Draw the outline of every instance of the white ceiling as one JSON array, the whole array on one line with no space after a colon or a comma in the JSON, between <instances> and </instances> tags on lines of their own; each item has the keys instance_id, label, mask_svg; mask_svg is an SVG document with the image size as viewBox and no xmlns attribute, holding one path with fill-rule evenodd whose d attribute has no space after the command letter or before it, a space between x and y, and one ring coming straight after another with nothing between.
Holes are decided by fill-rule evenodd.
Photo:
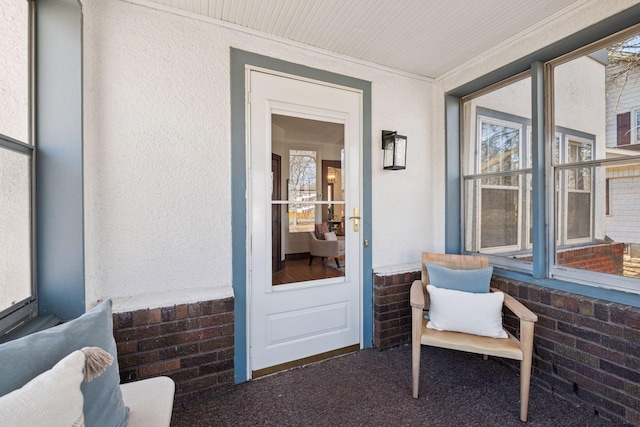
<instances>
[{"instance_id":1,"label":"white ceiling","mask_svg":"<svg viewBox=\"0 0 640 427\"><path fill-rule=\"evenodd\" d=\"M585 0L147 0L160 4L216 19L250 29L354 58L426 77L436 78L461 65L494 46L526 29L563 12L570 5Z\"/></svg>"}]
</instances>

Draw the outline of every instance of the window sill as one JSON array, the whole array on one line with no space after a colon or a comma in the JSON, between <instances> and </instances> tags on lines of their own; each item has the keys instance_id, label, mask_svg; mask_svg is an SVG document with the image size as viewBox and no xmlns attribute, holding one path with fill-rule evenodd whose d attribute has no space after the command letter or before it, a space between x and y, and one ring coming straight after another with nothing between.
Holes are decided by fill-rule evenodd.
<instances>
[{"instance_id":1,"label":"window sill","mask_svg":"<svg viewBox=\"0 0 640 427\"><path fill-rule=\"evenodd\" d=\"M640 294L592 286L571 282L564 281L555 279L543 278L538 279L527 273L517 272L498 267L494 267L494 274L495 276L553 289L588 297L600 299L608 301L640 308Z\"/></svg>"},{"instance_id":2,"label":"window sill","mask_svg":"<svg viewBox=\"0 0 640 427\"><path fill-rule=\"evenodd\" d=\"M24 337L24 336L47 329L62 323L62 320L51 314L44 316L37 316L26 321L1 337L0 338L0 344Z\"/></svg>"}]
</instances>

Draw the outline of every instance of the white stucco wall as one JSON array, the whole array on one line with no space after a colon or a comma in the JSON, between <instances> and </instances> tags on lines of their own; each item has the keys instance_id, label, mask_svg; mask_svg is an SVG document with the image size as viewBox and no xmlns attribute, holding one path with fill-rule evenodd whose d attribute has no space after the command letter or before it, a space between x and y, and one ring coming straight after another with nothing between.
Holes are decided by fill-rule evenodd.
<instances>
[{"instance_id":1,"label":"white stucco wall","mask_svg":"<svg viewBox=\"0 0 640 427\"><path fill-rule=\"evenodd\" d=\"M223 296L232 294L231 274L230 107L229 47L233 47L366 80L372 81L372 109L373 269L418 261L420 250L444 250L444 93L629 7L638 1L601 2L596 0L578 1L570 13L553 17L484 53L440 78L434 83L352 60L203 21L117 0L83 0L84 10L85 217L87 302L104 296L123 297L156 293L185 296L193 289L206 289ZM408 137L408 159L405 171L382 171L381 129L397 130Z\"/></svg>"},{"instance_id":2,"label":"white stucco wall","mask_svg":"<svg viewBox=\"0 0 640 427\"><path fill-rule=\"evenodd\" d=\"M432 133L433 101L432 83L363 64L186 17L116 0L84 0L84 65L86 297L88 302L103 297L128 297L149 294L166 294L169 303L189 296L193 289L208 290L219 296L231 294L230 94L229 47L233 47L354 77L372 82L373 186L373 267L419 261L420 251L444 249L443 227L433 227L444 223L443 190L431 177L438 176L429 166L442 163L443 150L434 148ZM382 171L381 129L392 129L408 136L408 163L406 171Z\"/></svg>"},{"instance_id":3,"label":"white stucco wall","mask_svg":"<svg viewBox=\"0 0 640 427\"><path fill-rule=\"evenodd\" d=\"M12 0L0 0L0 17L2 17L0 29L0 134L16 139L22 142L28 142L28 57L29 53L28 42L28 3Z\"/></svg>"}]
</instances>

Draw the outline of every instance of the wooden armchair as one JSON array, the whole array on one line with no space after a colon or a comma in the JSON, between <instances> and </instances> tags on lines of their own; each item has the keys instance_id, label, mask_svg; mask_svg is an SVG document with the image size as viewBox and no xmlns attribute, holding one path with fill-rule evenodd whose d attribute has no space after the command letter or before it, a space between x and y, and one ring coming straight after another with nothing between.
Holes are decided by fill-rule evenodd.
<instances>
[{"instance_id":1,"label":"wooden armchair","mask_svg":"<svg viewBox=\"0 0 640 427\"><path fill-rule=\"evenodd\" d=\"M510 295L504 294L504 306L518 317L520 321L519 333L520 339L507 332L509 338L493 338L456 332L440 331L426 328L427 321L424 316L429 307L429 296L425 288L429 283L429 278L425 262L453 269L461 269L468 270L488 267L488 256L438 254L423 252L422 257L422 273L421 280L416 280L412 285L410 293L410 301L412 309L412 365L413 397L418 398L421 345L426 345L480 354L484 355L485 361L488 355L520 360L520 397L521 401L520 414L521 421L526 422L527 418L532 360L534 325L537 320L537 316Z\"/></svg>"}]
</instances>

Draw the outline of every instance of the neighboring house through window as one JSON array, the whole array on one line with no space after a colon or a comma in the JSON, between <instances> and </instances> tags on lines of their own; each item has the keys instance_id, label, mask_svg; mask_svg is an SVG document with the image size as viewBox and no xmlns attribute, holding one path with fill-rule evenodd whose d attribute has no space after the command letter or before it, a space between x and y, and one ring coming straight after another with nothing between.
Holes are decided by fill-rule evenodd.
<instances>
[{"instance_id":1,"label":"neighboring house through window","mask_svg":"<svg viewBox=\"0 0 640 427\"><path fill-rule=\"evenodd\" d=\"M461 245L465 252L488 254L495 266L549 278L640 293L640 274L628 266L640 263L640 202L640 97L640 25L557 59L532 65L532 70L460 97L461 143ZM537 110L532 107L532 94L539 99ZM532 88L533 78L544 83ZM533 127L540 130L534 136Z\"/></svg>"}]
</instances>

